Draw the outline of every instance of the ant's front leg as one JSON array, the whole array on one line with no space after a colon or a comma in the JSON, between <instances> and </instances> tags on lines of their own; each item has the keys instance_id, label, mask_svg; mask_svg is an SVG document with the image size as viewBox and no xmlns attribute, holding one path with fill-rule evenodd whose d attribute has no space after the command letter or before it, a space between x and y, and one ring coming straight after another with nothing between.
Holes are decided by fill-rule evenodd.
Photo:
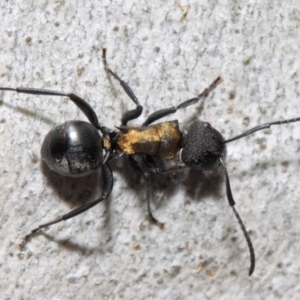
<instances>
[{"instance_id":1,"label":"ant's front leg","mask_svg":"<svg viewBox=\"0 0 300 300\"><path fill-rule=\"evenodd\" d=\"M207 97L212 90L221 82L222 79L219 75L210 85L209 87L204 89L203 92L196 97L185 101L175 107L165 108L167 109L161 109L157 111L156 111L149 116L142 125L142 126L146 127L156 121L171 114L173 114L179 109L181 109L195 104L201 99Z\"/></svg>"}]
</instances>

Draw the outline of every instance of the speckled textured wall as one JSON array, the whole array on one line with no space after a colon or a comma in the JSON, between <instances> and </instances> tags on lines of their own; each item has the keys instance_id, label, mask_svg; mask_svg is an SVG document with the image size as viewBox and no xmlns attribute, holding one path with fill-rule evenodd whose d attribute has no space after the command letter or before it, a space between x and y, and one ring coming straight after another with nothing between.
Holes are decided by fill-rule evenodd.
<instances>
[{"instance_id":1,"label":"speckled textured wall","mask_svg":"<svg viewBox=\"0 0 300 300\"><path fill-rule=\"evenodd\" d=\"M300 122L272 128L228 145L227 165L237 209L241 215L253 241L257 259L256 269L252 277L248 278L249 256L245 240L226 199L222 172L184 172L153 178L153 212L165 225L164 231L149 222L146 213L145 189L142 180L134 174L125 158L112 163L115 182L113 193L108 201L73 219L53 226L32 239L21 253L16 246L30 230L40 224L56 218L84 202L94 200L101 191L101 175L95 174L85 179L68 180L50 172L40 161L40 148L44 137L52 127L71 119L86 119L83 115L67 98L20 95L10 92L0 92L0 281L1 299L264 299L298 299L300 286L299 234L300 230L299 172ZM198 94L220 74L224 80L203 103L180 111L167 119L178 119L184 131L190 122L197 119L208 121L228 139L260 123L300 116L299 85L300 3L296 0L280 4L273 1L135 1L90 1L77 2L63 1L28 1L21 3L6 1L0 3L0 86L14 87L18 86L42 88L75 93L86 99L97 112L100 122L112 128L119 125L122 112L135 107L115 81L105 73L101 60L101 47L107 47L107 58L112 69L131 86L144 108L143 116L130 124L140 125L149 113L161 108L173 106Z\"/></svg>"}]
</instances>

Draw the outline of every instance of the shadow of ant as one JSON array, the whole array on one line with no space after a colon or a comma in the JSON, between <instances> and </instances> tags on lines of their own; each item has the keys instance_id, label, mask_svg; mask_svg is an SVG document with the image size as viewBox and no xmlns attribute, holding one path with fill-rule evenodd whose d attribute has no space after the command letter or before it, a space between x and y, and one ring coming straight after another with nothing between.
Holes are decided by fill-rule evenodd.
<instances>
[{"instance_id":1,"label":"shadow of ant","mask_svg":"<svg viewBox=\"0 0 300 300\"><path fill-rule=\"evenodd\" d=\"M188 199L192 199L196 201L201 201L208 196L213 196L220 195L224 180L220 170L204 172L189 169L169 174L151 175L152 193L152 199L151 204L153 213L160 209L164 209L168 202L172 200L179 188L184 189ZM102 181L100 170L97 170L88 176L80 178L65 177L58 174L49 169L44 162L41 161L41 167L47 181L47 185L55 192L54 201L62 200L68 204L70 210L80 206L90 201L97 199L101 193ZM144 180L134 172L130 172L131 167L126 157L122 157L122 162L116 161L110 162L111 167L114 174L118 174L123 177L127 188L130 190L129 194L135 193L135 198L139 198L138 204L141 208L142 219L147 213L145 194L146 192ZM106 243L111 240L110 202L115 200L112 194L102 205L106 206L100 217L103 223L101 230L101 245L106 248L112 247ZM57 243L68 250L77 251L84 253L98 251L98 247L90 248L79 244L67 239L54 239L43 231L38 231L36 235L42 234L48 239ZM155 226L147 216L145 221L149 222L149 226ZM163 220L168 227L168 220ZM183 198L182 201L187 201ZM118 165L122 163L121 167Z\"/></svg>"}]
</instances>

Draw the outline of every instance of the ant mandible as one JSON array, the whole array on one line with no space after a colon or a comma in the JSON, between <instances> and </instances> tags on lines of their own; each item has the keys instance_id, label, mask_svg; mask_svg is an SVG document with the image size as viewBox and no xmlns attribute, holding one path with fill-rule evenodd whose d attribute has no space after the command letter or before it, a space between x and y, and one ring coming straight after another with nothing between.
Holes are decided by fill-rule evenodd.
<instances>
[{"instance_id":1,"label":"ant mandible","mask_svg":"<svg viewBox=\"0 0 300 300\"><path fill-rule=\"evenodd\" d=\"M117 80L123 89L136 106L136 108L125 112L122 117L120 126L113 130L101 125L95 112L87 102L75 94L32 88L14 88L0 87L1 91L14 91L19 93L54 96L66 96L85 114L90 123L82 121L68 121L53 128L46 136L42 144L41 153L42 159L50 169L63 176L76 177L85 176L101 168L103 179L103 187L101 197L77 208L57 219L38 226L25 236L20 247L22 249L30 237L41 229L74 217L86 211L109 197L113 187L113 177L109 162L112 158L117 158L124 154L128 156L129 162L133 169L144 178L146 185L147 207L150 219L163 229L164 224L158 221L153 215L150 204L151 187L148 173L161 174L177 171L186 168L191 168L201 170L211 170L221 167L224 173L227 199L237 219L245 237L250 253L250 261L249 276L253 273L255 266L255 256L252 242L240 216L235 208L235 202L233 198L225 162L226 154L226 144L244 137L260 130L266 129L273 125L278 125L300 121L300 117L263 124L255 127L235 137L225 140L222 135L207 122L195 121L190 125L186 135L181 131L177 120L164 122L150 125L156 121L174 113L178 110L195 104L201 99L206 97L221 82L221 76L217 77L203 92L196 97L185 101L177 106L159 110L150 115L140 127L127 126L130 120L136 119L142 114L143 108L136 96L127 83L120 79L116 73L111 70L106 61L106 48L102 49L102 59L105 70ZM165 168L158 167L157 160L171 160L172 166Z\"/></svg>"}]
</instances>

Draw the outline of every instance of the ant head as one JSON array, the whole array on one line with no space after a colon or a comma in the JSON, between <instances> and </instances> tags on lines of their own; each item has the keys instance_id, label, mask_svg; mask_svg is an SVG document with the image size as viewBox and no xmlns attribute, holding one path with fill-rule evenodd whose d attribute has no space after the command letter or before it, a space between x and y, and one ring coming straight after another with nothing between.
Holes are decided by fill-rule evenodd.
<instances>
[{"instance_id":1,"label":"ant head","mask_svg":"<svg viewBox=\"0 0 300 300\"><path fill-rule=\"evenodd\" d=\"M219 158L225 159L226 153L226 147L224 143L224 139L222 135L207 122L198 121L191 124L188 130L187 134L184 138L183 147L182 151L181 156L182 161L189 167L201 170L210 170L215 168L219 166L220 162Z\"/></svg>"}]
</instances>

